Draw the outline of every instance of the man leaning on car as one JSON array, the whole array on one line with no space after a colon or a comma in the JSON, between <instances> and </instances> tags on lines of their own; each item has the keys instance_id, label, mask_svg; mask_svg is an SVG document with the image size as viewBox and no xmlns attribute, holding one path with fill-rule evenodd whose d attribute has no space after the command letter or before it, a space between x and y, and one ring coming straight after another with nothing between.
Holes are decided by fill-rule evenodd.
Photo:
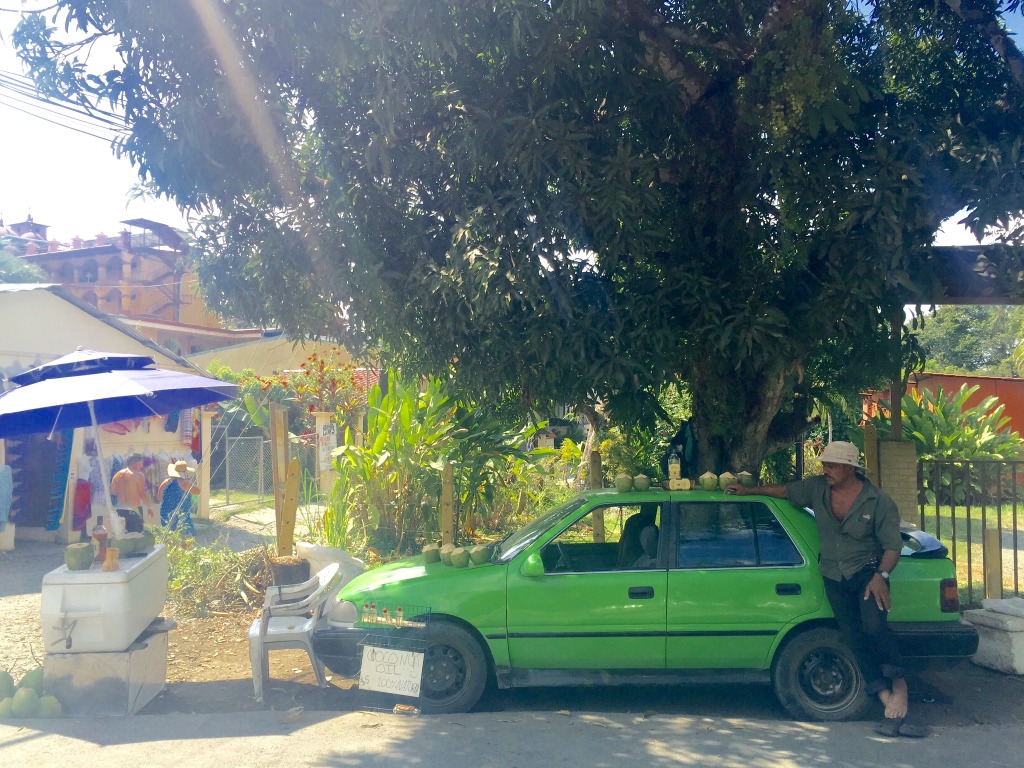
<instances>
[{"instance_id":1,"label":"man leaning on car","mask_svg":"<svg viewBox=\"0 0 1024 768\"><path fill-rule=\"evenodd\" d=\"M877 728L881 735L917 737L926 735L926 729L905 722L908 709L908 691L895 637L887 624L887 612L891 609L888 576L898 564L902 547L899 512L895 503L864 476L860 470L858 449L850 442L835 441L827 445L818 459L823 465L823 475L785 484L748 488L738 485L729 486L727 493L738 495L764 495L786 499L795 505L813 510L820 536L819 567L824 579L825 589L838 625L856 656L869 692L877 695L885 707L885 718Z\"/></svg>"}]
</instances>

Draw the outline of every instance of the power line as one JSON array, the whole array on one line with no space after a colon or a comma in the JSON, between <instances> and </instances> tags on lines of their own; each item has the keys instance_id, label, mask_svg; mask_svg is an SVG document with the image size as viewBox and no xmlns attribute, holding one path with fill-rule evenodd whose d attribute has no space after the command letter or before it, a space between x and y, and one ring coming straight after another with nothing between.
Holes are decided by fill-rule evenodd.
<instances>
[{"instance_id":1,"label":"power line","mask_svg":"<svg viewBox=\"0 0 1024 768\"><path fill-rule=\"evenodd\" d=\"M99 109L86 108L68 101L51 99L39 94L28 78L12 73L0 70L0 103L10 109L52 124L90 137L108 141L112 141L127 130L121 117L114 113ZM106 132L106 136L97 134L96 130Z\"/></svg>"}]
</instances>

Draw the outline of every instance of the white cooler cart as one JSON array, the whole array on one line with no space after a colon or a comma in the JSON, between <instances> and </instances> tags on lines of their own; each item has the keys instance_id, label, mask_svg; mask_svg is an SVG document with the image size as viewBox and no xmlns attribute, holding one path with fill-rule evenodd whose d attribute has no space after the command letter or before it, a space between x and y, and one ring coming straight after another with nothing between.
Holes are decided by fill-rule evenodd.
<instances>
[{"instance_id":1,"label":"white cooler cart","mask_svg":"<svg viewBox=\"0 0 1024 768\"><path fill-rule=\"evenodd\" d=\"M165 687L168 633L176 624L160 618L167 592L168 566L166 546L156 545L145 557L122 557L117 570L104 572L97 563L87 570L73 572L63 565L45 575L42 582L41 609L42 632L45 651L44 672L46 689L61 701L65 715L123 715L136 713Z\"/></svg>"}]
</instances>

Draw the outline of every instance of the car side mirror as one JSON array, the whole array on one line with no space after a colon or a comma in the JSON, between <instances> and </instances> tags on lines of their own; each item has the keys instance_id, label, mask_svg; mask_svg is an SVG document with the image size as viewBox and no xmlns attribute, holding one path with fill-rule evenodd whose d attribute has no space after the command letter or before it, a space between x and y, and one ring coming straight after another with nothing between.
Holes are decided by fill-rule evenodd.
<instances>
[{"instance_id":1,"label":"car side mirror","mask_svg":"<svg viewBox=\"0 0 1024 768\"><path fill-rule=\"evenodd\" d=\"M543 562L539 553L535 552L527 557L521 569L522 575L528 577L537 577L545 575L545 570Z\"/></svg>"}]
</instances>

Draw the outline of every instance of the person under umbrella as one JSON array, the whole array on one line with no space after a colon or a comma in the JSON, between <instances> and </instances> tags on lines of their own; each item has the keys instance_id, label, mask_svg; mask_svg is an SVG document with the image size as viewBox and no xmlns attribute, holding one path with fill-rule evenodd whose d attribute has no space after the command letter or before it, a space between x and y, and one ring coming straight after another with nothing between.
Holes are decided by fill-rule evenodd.
<instances>
[{"instance_id":1,"label":"person under umbrella","mask_svg":"<svg viewBox=\"0 0 1024 768\"><path fill-rule=\"evenodd\" d=\"M181 529L190 537L196 537L196 530L192 519L193 497L199 495L200 489L192 477L196 470L183 460L179 460L167 466L168 478L162 482L157 491L157 500L160 504L161 525L173 530Z\"/></svg>"}]
</instances>

